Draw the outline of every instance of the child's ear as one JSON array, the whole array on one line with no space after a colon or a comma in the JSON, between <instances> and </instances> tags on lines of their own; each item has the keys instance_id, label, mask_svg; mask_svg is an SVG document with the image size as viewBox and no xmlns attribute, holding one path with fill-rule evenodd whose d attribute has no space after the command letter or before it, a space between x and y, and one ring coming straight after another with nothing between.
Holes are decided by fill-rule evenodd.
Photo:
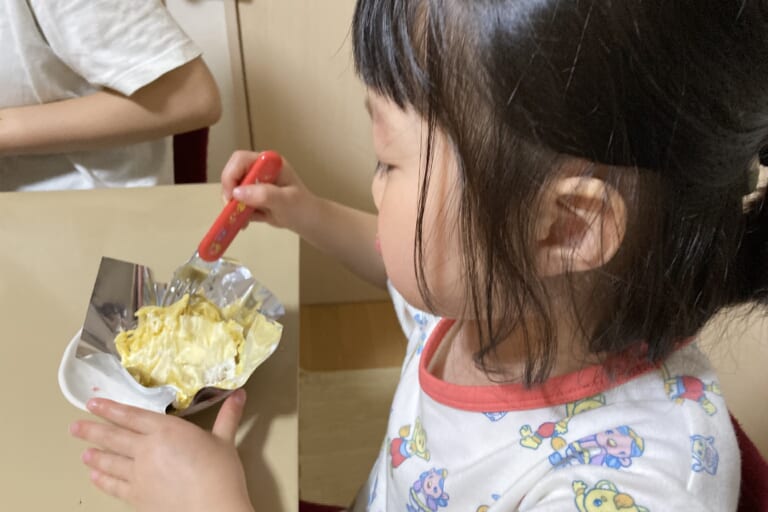
<instances>
[{"instance_id":1,"label":"child's ear","mask_svg":"<svg viewBox=\"0 0 768 512\"><path fill-rule=\"evenodd\" d=\"M617 252L624 238L626 229L626 208L625 201L615 188L600 178L592 177L566 177L552 183L544 195L540 216L536 220L536 263L539 276L551 277L563 274L567 271L578 272L596 269L608 262Z\"/></svg>"}]
</instances>

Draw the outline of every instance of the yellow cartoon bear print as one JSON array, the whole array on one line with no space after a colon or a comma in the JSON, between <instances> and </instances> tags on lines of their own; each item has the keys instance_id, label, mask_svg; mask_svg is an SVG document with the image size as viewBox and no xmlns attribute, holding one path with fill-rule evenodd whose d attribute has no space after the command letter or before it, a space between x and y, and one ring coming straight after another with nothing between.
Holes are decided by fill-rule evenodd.
<instances>
[{"instance_id":1,"label":"yellow cartoon bear print","mask_svg":"<svg viewBox=\"0 0 768 512\"><path fill-rule=\"evenodd\" d=\"M416 419L411 433L411 425L406 425L400 428L397 437L391 440L390 445L391 464L392 468L396 468L409 458L416 456L428 461L430 460L430 453L427 447L427 434L423 427L419 418Z\"/></svg>"},{"instance_id":2,"label":"yellow cartoon bear print","mask_svg":"<svg viewBox=\"0 0 768 512\"><path fill-rule=\"evenodd\" d=\"M637 505L632 497L624 493L620 493L614 484L607 480L601 480L591 489L582 481L578 480L573 482L572 486L575 493L575 502L579 512L650 512L647 508Z\"/></svg>"}]
</instances>

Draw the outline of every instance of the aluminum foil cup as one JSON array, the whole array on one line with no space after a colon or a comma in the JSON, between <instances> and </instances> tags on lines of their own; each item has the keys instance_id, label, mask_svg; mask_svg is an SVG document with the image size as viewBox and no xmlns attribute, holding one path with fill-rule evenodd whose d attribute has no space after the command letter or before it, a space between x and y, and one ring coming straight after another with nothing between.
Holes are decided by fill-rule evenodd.
<instances>
[{"instance_id":1,"label":"aluminum foil cup","mask_svg":"<svg viewBox=\"0 0 768 512\"><path fill-rule=\"evenodd\" d=\"M172 407L176 397L176 390L173 386L147 387L140 385L122 365L114 341L120 331L133 329L137 326L136 311L143 306L161 304L167 284L154 281L151 270L146 266L114 259L103 256L99 269L83 327L72 339L65 350L59 369L59 384L63 394L76 407L86 410L85 405L90 398L102 397L138 407L159 412L168 412L183 416L191 414L214 404L245 383L256 368L273 353L279 343L279 339L260 349L257 357L251 358L241 374L229 382L231 389L207 387L200 390L187 408L178 411ZM245 315L256 310L274 322L284 314L284 309L275 296L255 279L247 268L232 260L222 259L217 262L201 282L198 292L222 309L238 303L238 310Z\"/></svg>"}]
</instances>

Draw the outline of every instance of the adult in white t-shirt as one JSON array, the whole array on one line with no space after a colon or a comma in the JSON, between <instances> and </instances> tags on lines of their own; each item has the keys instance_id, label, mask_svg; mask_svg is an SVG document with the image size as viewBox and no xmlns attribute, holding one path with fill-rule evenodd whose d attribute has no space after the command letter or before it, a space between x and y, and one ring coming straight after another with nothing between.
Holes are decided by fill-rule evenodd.
<instances>
[{"instance_id":1,"label":"adult in white t-shirt","mask_svg":"<svg viewBox=\"0 0 768 512\"><path fill-rule=\"evenodd\" d=\"M67 189L127 186L146 186L172 182L172 158L168 136L213 124L220 115L220 101L217 87L196 46L175 22L159 0L0 0L0 191Z\"/></svg>"}]
</instances>

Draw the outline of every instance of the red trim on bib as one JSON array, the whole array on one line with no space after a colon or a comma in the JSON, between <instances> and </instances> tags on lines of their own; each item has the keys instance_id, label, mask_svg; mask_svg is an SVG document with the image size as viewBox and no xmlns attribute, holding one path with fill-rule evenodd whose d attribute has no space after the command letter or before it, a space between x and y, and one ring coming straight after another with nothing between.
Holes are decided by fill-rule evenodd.
<instances>
[{"instance_id":1,"label":"red trim on bib","mask_svg":"<svg viewBox=\"0 0 768 512\"><path fill-rule=\"evenodd\" d=\"M420 385L424 392L439 403L462 410L481 412L493 412L535 409L572 402L592 396L618 386L643 374L657 369L659 365L645 361L634 362L632 367L628 367L629 361L625 364L619 359L613 364L614 372L613 379L608 373L604 365L597 364L575 372L549 378L542 384L529 389L518 383L491 385L457 385L442 380L429 373L428 368L438 348L455 321L450 319L442 319L435 327L424 347L419 365L419 377ZM693 338L684 341L681 346L687 345Z\"/></svg>"}]
</instances>

